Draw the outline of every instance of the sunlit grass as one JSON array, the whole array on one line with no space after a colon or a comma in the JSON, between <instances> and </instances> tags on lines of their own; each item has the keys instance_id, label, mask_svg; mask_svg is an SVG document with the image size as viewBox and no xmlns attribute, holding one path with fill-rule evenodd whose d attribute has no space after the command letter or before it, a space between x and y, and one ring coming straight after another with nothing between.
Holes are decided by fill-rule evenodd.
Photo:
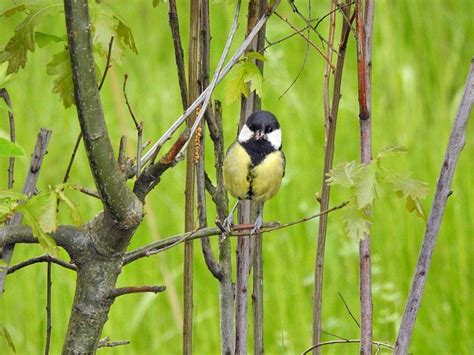
<instances>
[{"instance_id":1,"label":"sunlit grass","mask_svg":"<svg viewBox=\"0 0 474 355\"><path fill-rule=\"evenodd\" d=\"M374 151L396 144L407 146L409 153L392 161L393 166L429 183L432 192L424 205L429 210L445 148L473 50L474 26L474 4L471 0L425 2L377 0L376 5L373 62L373 113ZM282 99L278 99L296 76L303 61L305 45L298 37L268 49L265 67L264 108L270 109L279 117L284 133L284 148L287 159L287 175L278 196L267 204L265 214L268 220L290 221L315 212L318 208L315 196L321 186L323 159L323 126L322 87L324 63L311 49L303 73L293 87ZM474 203L472 159L474 155L473 131L471 123L466 144L460 159L435 252L411 349L414 354L465 354L474 352L472 292L473 280L472 241L474 226ZM137 116L145 122L145 138L156 139L182 111L167 19L166 3L153 10L150 1L116 6L134 31L139 55L128 54L121 67L114 67L105 84L102 97L111 136L116 147L121 134L129 136L129 154L133 155L136 137L122 97L123 73L129 73L128 95ZM298 353L311 345L312 291L317 221L267 234L264 245L265 277L265 346L268 353L283 354ZM181 353L182 248L178 247L126 267L119 279L119 285L166 284L169 290L159 295L133 295L120 298L113 306L103 334L114 340L130 339L131 345L100 351L115 354ZM383 192L373 211L373 243L374 339L393 343L410 284L424 229L422 221L406 212L403 201ZM50 127L53 134L39 184L40 189L61 182L76 135L79 129L74 109L64 110L57 96L51 94L52 80L46 74L45 66L53 52L62 49L57 45L34 52L18 80L9 87L16 113L18 142L29 152L34 146L34 136L40 127ZM344 237L337 212L330 217L327 247L322 329L347 338L358 338L358 328L349 316L337 293L342 294L354 314L358 315L358 244ZM44 346L46 326L45 307L46 265L37 265L8 276L6 293L0 299L1 322L10 331L19 354L39 353ZM168 172L148 200L145 221L131 242L131 248L181 232L183 228L183 187L184 167L183 163ZM195 251L195 353L218 353L218 287L205 265L197 242ZM352 35L347 55L337 136L335 162L357 160L359 155L358 111L354 42ZM53 353L60 353L73 295L75 278L72 272L55 267L53 274ZM232 4L212 5L213 37L212 67L216 65L231 20ZM84 152L80 149L70 181L87 186L94 186ZM234 138L239 106L224 106L226 140L229 144ZM84 218L91 218L101 210L97 201L77 195ZM268 26L268 39L275 40L291 31L275 17ZM40 247L20 246L15 249L14 262L42 253ZM326 354L357 353L356 345L340 345L323 349ZM19 190L28 162L27 158L18 161L16 185ZM0 39L3 43L11 33L13 20L6 25L0 20ZM187 34L186 2L180 2L182 33ZM313 6L313 16L322 16L330 5L319 2ZM61 18L54 20L53 32L58 35L65 29ZM344 195L335 190L331 201L337 205ZM242 13L238 38L243 38L245 17ZM283 1L280 12L291 15L288 5ZM0 171L6 172L6 159L1 159ZM223 100L223 89L219 87L215 97ZM5 176L2 172L1 188L5 187ZM212 224L215 217L211 212L208 222ZM0 349L7 348L0 338ZM324 23L319 30L327 33ZM6 122L0 128L6 130Z\"/></svg>"}]
</instances>

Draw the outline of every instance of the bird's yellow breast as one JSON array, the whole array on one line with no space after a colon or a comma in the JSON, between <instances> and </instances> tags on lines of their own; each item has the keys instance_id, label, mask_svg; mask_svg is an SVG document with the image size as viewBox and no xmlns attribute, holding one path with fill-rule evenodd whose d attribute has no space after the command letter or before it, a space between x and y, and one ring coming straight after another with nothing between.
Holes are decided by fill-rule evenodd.
<instances>
[{"instance_id":1,"label":"bird's yellow breast","mask_svg":"<svg viewBox=\"0 0 474 355\"><path fill-rule=\"evenodd\" d=\"M227 191L232 195L240 199L251 199L258 202L263 202L273 197L277 192L281 184L282 178L284 174L284 159L281 151L275 151L267 155L263 161L256 166L253 166L249 155L246 151L240 144L236 142L228 150L224 163L224 184Z\"/></svg>"}]
</instances>

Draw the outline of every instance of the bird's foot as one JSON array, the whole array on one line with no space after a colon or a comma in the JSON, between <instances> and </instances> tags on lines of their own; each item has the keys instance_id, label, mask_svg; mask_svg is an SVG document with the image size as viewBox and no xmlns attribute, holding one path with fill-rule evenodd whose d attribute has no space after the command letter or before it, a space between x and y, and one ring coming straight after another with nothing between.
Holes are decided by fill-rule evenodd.
<instances>
[{"instance_id":1,"label":"bird's foot","mask_svg":"<svg viewBox=\"0 0 474 355\"><path fill-rule=\"evenodd\" d=\"M231 234L232 232L232 228L234 224L234 220L233 211L228 217L224 219L223 226L224 229L227 234Z\"/></svg>"},{"instance_id":2,"label":"bird's foot","mask_svg":"<svg viewBox=\"0 0 474 355\"><path fill-rule=\"evenodd\" d=\"M254 223L254 227L251 232L250 235L254 235L258 234L263 226L263 218L262 213L259 213Z\"/></svg>"}]
</instances>

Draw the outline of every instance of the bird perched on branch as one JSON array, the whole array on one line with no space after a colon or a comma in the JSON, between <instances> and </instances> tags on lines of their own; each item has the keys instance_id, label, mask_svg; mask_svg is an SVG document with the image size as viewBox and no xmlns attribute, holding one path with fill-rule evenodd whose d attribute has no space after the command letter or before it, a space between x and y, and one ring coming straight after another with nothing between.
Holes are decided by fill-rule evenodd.
<instances>
[{"instance_id":1,"label":"bird perched on branch","mask_svg":"<svg viewBox=\"0 0 474 355\"><path fill-rule=\"evenodd\" d=\"M282 145L282 137L279 123L274 115L267 111L256 111L248 117L238 136L237 140L230 146L225 157L223 170L224 174L224 186L229 193L240 200L251 200L259 203L259 209L257 218L254 224L253 234L259 230L263 224L262 212L263 208L263 203L273 197L278 191L285 172L285 158L281 149ZM225 228L229 230L233 222L233 214L238 202L224 222Z\"/></svg>"}]
</instances>

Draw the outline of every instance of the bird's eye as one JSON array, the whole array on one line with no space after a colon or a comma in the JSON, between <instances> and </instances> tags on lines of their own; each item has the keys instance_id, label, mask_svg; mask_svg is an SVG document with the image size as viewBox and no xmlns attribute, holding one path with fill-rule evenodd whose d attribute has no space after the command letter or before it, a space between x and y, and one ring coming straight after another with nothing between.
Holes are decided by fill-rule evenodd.
<instances>
[{"instance_id":1,"label":"bird's eye","mask_svg":"<svg viewBox=\"0 0 474 355\"><path fill-rule=\"evenodd\" d=\"M264 130L267 135L269 133L272 132L272 128L270 127L265 127L265 130Z\"/></svg>"}]
</instances>

